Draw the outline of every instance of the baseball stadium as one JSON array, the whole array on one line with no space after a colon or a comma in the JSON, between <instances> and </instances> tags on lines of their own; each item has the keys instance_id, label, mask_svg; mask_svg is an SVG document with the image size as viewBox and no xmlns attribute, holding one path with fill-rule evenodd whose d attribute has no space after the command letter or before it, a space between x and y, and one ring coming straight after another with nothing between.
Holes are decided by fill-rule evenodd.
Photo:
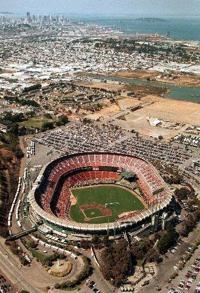
<instances>
[{"instance_id":1,"label":"baseball stadium","mask_svg":"<svg viewBox=\"0 0 200 293\"><path fill-rule=\"evenodd\" d=\"M109 232L110 234L123 232L127 229L139 229L144 223L152 221L152 216L165 209L171 201L172 195L168 187L152 164L141 158L123 154L105 153L84 153L82 154L75 154L61 157L51 162L42 169L29 195L30 210L30 218L31 222L36 223L42 220L43 226L61 235L69 234L104 235Z\"/></svg>"}]
</instances>

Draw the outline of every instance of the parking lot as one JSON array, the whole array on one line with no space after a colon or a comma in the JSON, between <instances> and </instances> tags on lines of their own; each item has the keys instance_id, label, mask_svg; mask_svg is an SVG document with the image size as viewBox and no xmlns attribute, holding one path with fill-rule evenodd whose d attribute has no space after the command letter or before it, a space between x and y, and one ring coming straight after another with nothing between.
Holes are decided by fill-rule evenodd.
<instances>
[{"instance_id":1,"label":"parking lot","mask_svg":"<svg viewBox=\"0 0 200 293\"><path fill-rule=\"evenodd\" d=\"M179 270L179 275L173 280L171 284L167 286L168 288L161 291L161 292L166 293L186 293L184 292L199 293L200 291L200 249L198 248L194 253L194 254L188 262L184 269L180 272ZM188 248L188 253L190 252L190 248ZM176 267L174 267L175 272L176 271Z\"/></svg>"},{"instance_id":2,"label":"parking lot","mask_svg":"<svg viewBox=\"0 0 200 293\"><path fill-rule=\"evenodd\" d=\"M12 293L12 292L14 293L15 292L14 289L4 276L0 274L0 292L3 293L8 293L6 292Z\"/></svg>"}]
</instances>

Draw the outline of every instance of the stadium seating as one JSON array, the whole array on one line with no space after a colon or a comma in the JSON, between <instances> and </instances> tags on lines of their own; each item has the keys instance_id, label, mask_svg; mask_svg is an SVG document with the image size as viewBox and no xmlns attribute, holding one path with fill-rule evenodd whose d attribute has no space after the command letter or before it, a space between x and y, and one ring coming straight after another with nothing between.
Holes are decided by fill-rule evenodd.
<instances>
[{"instance_id":1,"label":"stadium seating","mask_svg":"<svg viewBox=\"0 0 200 293\"><path fill-rule=\"evenodd\" d=\"M76 155L69 157L65 157L57 161L47 174L49 184L46 186L45 190L41 195L40 205L46 212L55 214L58 217L62 218L66 217L70 208L70 197L71 193L70 188L75 187L103 183L112 183L118 181L119 175L117 172L105 170L99 170L99 167L115 167L121 170L131 172L137 175L138 179L138 183L143 194L143 198L150 207L158 201L158 196L154 195L158 192L160 197L164 197L164 193L158 191L164 188L164 183L152 165L141 159L124 155L116 154L104 154L88 154ZM82 169L88 166L90 170ZM57 188L59 184L62 184L61 188ZM64 181L60 179L64 177Z\"/></svg>"}]
</instances>

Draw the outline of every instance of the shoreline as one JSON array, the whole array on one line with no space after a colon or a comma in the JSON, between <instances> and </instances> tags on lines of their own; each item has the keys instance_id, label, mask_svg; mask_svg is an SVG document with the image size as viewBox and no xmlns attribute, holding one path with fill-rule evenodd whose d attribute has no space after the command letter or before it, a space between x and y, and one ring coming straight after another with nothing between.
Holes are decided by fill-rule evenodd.
<instances>
[{"instance_id":1,"label":"shoreline","mask_svg":"<svg viewBox=\"0 0 200 293\"><path fill-rule=\"evenodd\" d=\"M139 79L148 81L148 77L150 82L157 82L164 85L167 84L172 86L183 87L200 87L200 74L194 74L173 73L169 73L172 77L172 79L168 78L159 78L159 77L164 74L158 71L144 70L140 71L134 70L136 71L120 71L116 73L112 73L107 76L110 77L116 77L130 79Z\"/></svg>"}]
</instances>

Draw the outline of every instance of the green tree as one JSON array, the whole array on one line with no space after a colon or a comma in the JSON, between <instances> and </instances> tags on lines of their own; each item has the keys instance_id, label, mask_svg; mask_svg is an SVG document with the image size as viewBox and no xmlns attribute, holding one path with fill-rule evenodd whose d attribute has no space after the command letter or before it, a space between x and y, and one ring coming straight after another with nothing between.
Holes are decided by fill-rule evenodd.
<instances>
[{"instance_id":1,"label":"green tree","mask_svg":"<svg viewBox=\"0 0 200 293\"><path fill-rule=\"evenodd\" d=\"M169 248L173 246L176 242L178 237L178 233L177 233L174 228L172 231L172 229L170 230L165 232L161 237L159 241L157 246L159 250L160 253L163 254L167 252Z\"/></svg>"},{"instance_id":2,"label":"green tree","mask_svg":"<svg viewBox=\"0 0 200 293\"><path fill-rule=\"evenodd\" d=\"M55 128L54 127L54 126L53 122L44 122L41 129L43 130L41 131L46 131L47 130Z\"/></svg>"}]
</instances>

